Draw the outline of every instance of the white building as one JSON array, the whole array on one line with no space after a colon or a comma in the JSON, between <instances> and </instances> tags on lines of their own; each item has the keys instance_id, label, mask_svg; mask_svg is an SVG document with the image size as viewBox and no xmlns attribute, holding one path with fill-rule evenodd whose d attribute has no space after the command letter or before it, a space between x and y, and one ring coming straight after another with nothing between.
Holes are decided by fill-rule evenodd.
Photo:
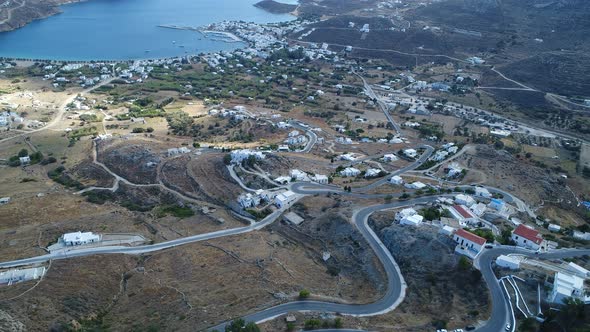
<instances>
[{"instance_id":1,"label":"white building","mask_svg":"<svg viewBox=\"0 0 590 332\"><path fill-rule=\"evenodd\" d=\"M404 150L403 151L404 155L405 155L410 158L415 158L417 155L417 151L414 149L406 149Z\"/></svg>"},{"instance_id":2,"label":"white building","mask_svg":"<svg viewBox=\"0 0 590 332\"><path fill-rule=\"evenodd\" d=\"M307 137L303 135L299 135L299 136L290 137L285 140L285 142L289 145L300 145L306 143L307 139Z\"/></svg>"},{"instance_id":3,"label":"white building","mask_svg":"<svg viewBox=\"0 0 590 332\"><path fill-rule=\"evenodd\" d=\"M353 154L349 153L345 154L343 154L339 156L338 155L338 159L346 161L356 161L357 158Z\"/></svg>"},{"instance_id":4,"label":"white building","mask_svg":"<svg viewBox=\"0 0 590 332\"><path fill-rule=\"evenodd\" d=\"M549 297L549 301L553 303L563 304L565 299L570 297L579 299L584 300L584 280L579 277L561 272L559 272L555 275L553 289Z\"/></svg>"},{"instance_id":5,"label":"white building","mask_svg":"<svg viewBox=\"0 0 590 332\"><path fill-rule=\"evenodd\" d=\"M297 197L295 193L291 191L285 191L285 192L278 194L275 198L275 204L278 208L282 208L289 205L289 204L293 202L296 198Z\"/></svg>"},{"instance_id":6,"label":"white building","mask_svg":"<svg viewBox=\"0 0 590 332\"><path fill-rule=\"evenodd\" d=\"M470 223L474 223L478 221L478 217L465 206L463 205L454 205L448 209L455 219L459 220L459 222L463 224Z\"/></svg>"},{"instance_id":7,"label":"white building","mask_svg":"<svg viewBox=\"0 0 590 332\"><path fill-rule=\"evenodd\" d=\"M431 159L435 161L442 161L447 158L448 154L448 152L446 151L437 151L433 157Z\"/></svg>"},{"instance_id":8,"label":"white building","mask_svg":"<svg viewBox=\"0 0 590 332\"><path fill-rule=\"evenodd\" d=\"M477 196L487 198L491 198L492 196L492 195L487 188L481 187L476 187L475 190L475 196Z\"/></svg>"},{"instance_id":9,"label":"white building","mask_svg":"<svg viewBox=\"0 0 590 332\"><path fill-rule=\"evenodd\" d=\"M260 160L264 159L265 157L264 153L247 149L242 149L240 150L235 150L230 153L231 157L231 162L235 164L238 164L249 158L252 155L255 159Z\"/></svg>"},{"instance_id":10,"label":"white building","mask_svg":"<svg viewBox=\"0 0 590 332\"><path fill-rule=\"evenodd\" d=\"M507 268L512 270L516 270L520 268L520 260L511 256L501 255L496 259L496 265L500 267Z\"/></svg>"},{"instance_id":11,"label":"white building","mask_svg":"<svg viewBox=\"0 0 590 332\"><path fill-rule=\"evenodd\" d=\"M31 164L30 163L31 161L29 156L19 157L20 164L24 166L25 165Z\"/></svg>"},{"instance_id":12,"label":"white building","mask_svg":"<svg viewBox=\"0 0 590 332\"><path fill-rule=\"evenodd\" d=\"M352 167L347 167L349 168L346 168L340 172L340 175L344 177L353 177L358 176L361 172L361 171L357 169Z\"/></svg>"},{"instance_id":13,"label":"white building","mask_svg":"<svg viewBox=\"0 0 590 332\"><path fill-rule=\"evenodd\" d=\"M310 181L310 179L307 173L304 172L297 169L294 169L290 171L290 176L291 178L296 180L297 181Z\"/></svg>"},{"instance_id":14,"label":"white building","mask_svg":"<svg viewBox=\"0 0 590 332\"><path fill-rule=\"evenodd\" d=\"M385 154L382 159L383 159L384 162L390 162L397 161L398 159L398 157L394 154Z\"/></svg>"},{"instance_id":15,"label":"white building","mask_svg":"<svg viewBox=\"0 0 590 332\"><path fill-rule=\"evenodd\" d=\"M456 228L446 225L444 225L439 232L439 233L447 236L451 236L456 232Z\"/></svg>"},{"instance_id":16,"label":"white building","mask_svg":"<svg viewBox=\"0 0 590 332\"><path fill-rule=\"evenodd\" d=\"M328 176L319 174L315 174L311 179L313 181L320 184L327 184L329 183L329 179Z\"/></svg>"},{"instance_id":17,"label":"white building","mask_svg":"<svg viewBox=\"0 0 590 332\"><path fill-rule=\"evenodd\" d=\"M83 245L100 241L100 235L89 232L83 232L77 231L79 232L67 233L62 235L62 240L66 246L70 246Z\"/></svg>"},{"instance_id":18,"label":"white building","mask_svg":"<svg viewBox=\"0 0 590 332\"><path fill-rule=\"evenodd\" d=\"M454 235L453 239L457 242L457 246L455 250L458 253L466 255L469 257L474 258L483 248L486 242L486 239L465 230L459 229Z\"/></svg>"},{"instance_id":19,"label":"white building","mask_svg":"<svg viewBox=\"0 0 590 332\"><path fill-rule=\"evenodd\" d=\"M568 270L580 276L582 276L585 278L589 276L590 276L590 271L578 265L573 262L569 262L566 268Z\"/></svg>"},{"instance_id":20,"label":"white building","mask_svg":"<svg viewBox=\"0 0 590 332\"><path fill-rule=\"evenodd\" d=\"M498 211L502 212L505 208L505 203L503 200L499 199L491 199L490 204L489 202L489 207Z\"/></svg>"},{"instance_id":21,"label":"white building","mask_svg":"<svg viewBox=\"0 0 590 332\"><path fill-rule=\"evenodd\" d=\"M389 181L391 184L396 185L400 185L404 183L402 176L396 175L392 177L391 177Z\"/></svg>"},{"instance_id":22,"label":"white building","mask_svg":"<svg viewBox=\"0 0 590 332\"><path fill-rule=\"evenodd\" d=\"M294 130L292 131L287 135L290 137L295 137L300 135L300 132L298 130Z\"/></svg>"},{"instance_id":23,"label":"white building","mask_svg":"<svg viewBox=\"0 0 590 332\"><path fill-rule=\"evenodd\" d=\"M521 224L512 232L512 239L516 244L518 246L533 250L544 250L547 248L547 244L538 231L531 227Z\"/></svg>"},{"instance_id":24,"label":"white building","mask_svg":"<svg viewBox=\"0 0 590 332\"><path fill-rule=\"evenodd\" d=\"M401 225L418 226L422 223L424 218L421 215L415 214L414 215L408 216L401 219L400 223Z\"/></svg>"},{"instance_id":25,"label":"white building","mask_svg":"<svg viewBox=\"0 0 590 332\"><path fill-rule=\"evenodd\" d=\"M479 217L483 215L485 212L487 208L488 207L484 204L482 203L478 203L471 206L470 209L475 215Z\"/></svg>"},{"instance_id":26,"label":"white building","mask_svg":"<svg viewBox=\"0 0 590 332\"><path fill-rule=\"evenodd\" d=\"M373 168L366 169L364 177L367 178L378 177L381 172L381 170Z\"/></svg>"},{"instance_id":27,"label":"white building","mask_svg":"<svg viewBox=\"0 0 590 332\"><path fill-rule=\"evenodd\" d=\"M559 232L561 230L561 226L554 224L549 224L548 226L548 230L552 232Z\"/></svg>"},{"instance_id":28,"label":"white building","mask_svg":"<svg viewBox=\"0 0 590 332\"><path fill-rule=\"evenodd\" d=\"M462 168L457 165L459 164L453 163L447 167L447 177L449 178L453 178L459 176L461 173L462 175L463 170Z\"/></svg>"},{"instance_id":29,"label":"white building","mask_svg":"<svg viewBox=\"0 0 590 332\"><path fill-rule=\"evenodd\" d=\"M413 189L420 190L426 187L426 184L425 184L421 182L417 181L415 182L406 184L405 187L409 189Z\"/></svg>"},{"instance_id":30,"label":"white building","mask_svg":"<svg viewBox=\"0 0 590 332\"><path fill-rule=\"evenodd\" d=\"M475 204L476 203L474 199L471 196L463 194L459 194L455 196L455 203L460 205L464 205L468 207L469 207Z\"/></svg>"},{"instance_id":31,"label":"white building","mask_svg":"<svg viewBox=\"0 0 590 332\"><path fill-rule=\"evenodd\" d=\"M511 238L516 244L518 246L533 250L544 250L547 248L545 240L541 236L538 231L532 228L526 226L521 223L513 232Z\"/></svg>"},{"instance_id":32,"label":"white building","mask_svg":"<svg viewBox=\"0 0 590 332\"><path fill-rule=\"evenodd\" d=\"M345 137L337 137L335 141L339 144L351 144L353 143L351 138Z\"/></svg>"},{"instance_id":33,"label":"white building","mask_svg":"<svg viewBox=\"0 0 590 332\"><path fill-rule=\"evenodd\" d=\"M274 182L281 184L286 184L290 182L292 178L287 176L280 176L276 178L275 177Z\"/></svg>"},{"instance_id":34,"label":"white building","mask_svg":"<svg viewBox=\"0 0 590 332\"><path fill-rule=\"evenodd\" d=\"M417 215L417 211L412 208L406 208L396 213L395 220L396 221L400 221L405 218L415 215Z\"/></svg>"},{"instance_id":35,"label":"white building","mask_svg":"<svg viewBox=\"0 0 590 332\"><path fill-rule=\"evenodd\" d=\"M176 155L190 153L190 149L189 149L186 147L182 147L178 148L171 148L167 150L167 154L170 158L170 156L174 156Z\"/></svg>"},{"instance_id":36,"label":"white building","mask_svg":"<svg viewBox=\"0 0 590 332\"><path fill-rule=\"evenodd\" d=\"M260 204L262 200L260 196L252 194L253 193L244 193L239 196L237 200L241 207L245 209L250 208L257 207L255 206L261 205Z\"/></svg>"}]
</instances>

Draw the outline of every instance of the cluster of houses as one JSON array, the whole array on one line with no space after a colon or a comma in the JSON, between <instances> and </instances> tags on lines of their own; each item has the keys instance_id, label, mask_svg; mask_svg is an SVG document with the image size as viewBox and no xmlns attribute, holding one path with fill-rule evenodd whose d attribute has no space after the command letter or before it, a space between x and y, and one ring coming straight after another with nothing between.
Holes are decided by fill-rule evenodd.
<instances>
[{"instance_id":1,"label":"cluster of houses","mask_svg":"<svg viewBox=\"0 0 590 332\"><path fill-rule=\"evenodd\" d=\"M319 184L329 184L329 177L325 175L314 173L316 174L307 173L297 169L292 169L289 174L289 176L280 176L274 179L274 182L282 184L286 184L292 181L315 182Z\"/></svg>"},{"instance_id":2,"label":"cluster of houses","mask_svg":"<svg viewBox=\"0 0 590 332\"><path fill-rule=\"evenodd\" d=\"M178 155L190 153L191 150L189 148L185 147L181 147L177 148L171 148L167 149L167 156L170 157Z\"/></svg>"},{"instance_id":3,"label":"cluster of houses","mask_svg":"<svg viewBox=\"0 0 590 332\"><path fill-rule=\"evenodd\" d=\"M234 150L230 152L231 162L231 163L236 164L240 164L251 157L255 158L257 160L261 160L265 159L265 155L264 153L260 151L256 151L248 149L241 149L239 150Z\"/></svg>"},{"instance_id":4,"label":"cluster of houses","mask_svg":"<svg viewBox=\"0 0 590 332\"><path fill-rule=\"evenodd\" d=\"M221 108L223 109L211 109L208 113L210 116L214 116L222 118L229 118L237 122L242 121L248 118L254 118L254 115L247 111L246 107L238 105L230 109Z\"/></svg>"},{"instance_id":5,"label":"cluster of houses","mask_svg":"<svg viewBox=\"0 0 590 332\"><path fill-rule=\"evenodd\" d=\"M445 160L448 156L457 153L458 149L458 147L452 142L443 145L440 150L436 151L432 157L430 159L437 162Z\"/></svg>"},{"instance_id":6,"label":"cluster of houses","mask_svg":"<svg viewBox=\"0 0 590 332\"><path fill-rule=\"evenodd\" d=\"M308 140L306 136L301 134L298 130L292 130L288 135L287 139L283 142L291 146L299 146L305 144Z\"/></svg>"},{"instance_id":7,"label":"cluster of houses","mask_svg":"<svg viewBox=\"0 0 590 332\"><path fill-rule=\"evenodd\" d=\"M241 207L245 209L251 208L255 208L263 203L269 203L273 200L275 195L270 192L265 190L260 189L252 193L243 193L238 196L237 200Z\"/></svg>"},{"instance_id":8,"label":"cluster of houses","mask_svg":"<svg viewBox=\"0 0 590 332\"><path fill-rule=\"evenodd\" d=\"M24 123L24 118L15 112L11 111L2 111L4 112L0 112L0 127L4 127L17 126Z\"/></svg>"}]
</instances>

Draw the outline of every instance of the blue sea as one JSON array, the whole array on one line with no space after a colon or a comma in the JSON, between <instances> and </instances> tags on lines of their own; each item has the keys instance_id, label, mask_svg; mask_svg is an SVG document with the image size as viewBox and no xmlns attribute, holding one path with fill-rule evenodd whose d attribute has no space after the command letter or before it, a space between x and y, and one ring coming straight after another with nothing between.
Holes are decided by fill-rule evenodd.
<instances>
[{"instance_id":1,"label":"blue sea","mask_svg":"<svg viewBox=\"0 0 590 332\"><path fill-rule=\"evenodd\" d=\"M18 30L0 33L0 57L37 59L74 60L119 60L169 57L223 50L230 50L243 45L205 39L199 32L161 28L157 25L201 26L225 20L240 20L259 23L267 23L294 20L290 14L272 14L253 6L258 0L90 0L61 6L63 13L44 19L35 21Z\"/></svg>"}]
</instances>

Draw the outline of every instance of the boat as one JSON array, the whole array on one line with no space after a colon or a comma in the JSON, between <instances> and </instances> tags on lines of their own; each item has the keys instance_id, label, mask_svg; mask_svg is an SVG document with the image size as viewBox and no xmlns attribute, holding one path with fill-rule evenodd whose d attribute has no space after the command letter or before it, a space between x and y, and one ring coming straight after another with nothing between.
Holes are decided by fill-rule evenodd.
<instances>
[{"instance_id":1,"label":"boat","mask_svg":"<svg viewBox=\"0 0 590 332\"><path fill-rule=\"evenodd\" d=\"M151 52L151 50L145 50L145 53L147 53Z\"/></svg>"}]
</instances>

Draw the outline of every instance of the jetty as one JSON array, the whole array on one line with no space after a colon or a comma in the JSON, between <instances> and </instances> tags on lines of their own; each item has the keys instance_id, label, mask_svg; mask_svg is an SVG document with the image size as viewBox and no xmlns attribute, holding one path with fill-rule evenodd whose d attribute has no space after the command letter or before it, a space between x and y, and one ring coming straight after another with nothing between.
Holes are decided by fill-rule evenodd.
<instances>
[{"instance_id":1,"label":"jetty","mask_svg":"<svg viewBox=\"0 0 590 332\"><path fill-rule=\"evenodd\" d=\"M161 24L163 25L158 25L158 27L170 29L185 30L198 32L205 36L205 37L213 40L217 40L225 42L243 42L243 40L231 32L215 30L209 30L197 27L185 26L169 24Z\"/></svg>"}]
</instances>

